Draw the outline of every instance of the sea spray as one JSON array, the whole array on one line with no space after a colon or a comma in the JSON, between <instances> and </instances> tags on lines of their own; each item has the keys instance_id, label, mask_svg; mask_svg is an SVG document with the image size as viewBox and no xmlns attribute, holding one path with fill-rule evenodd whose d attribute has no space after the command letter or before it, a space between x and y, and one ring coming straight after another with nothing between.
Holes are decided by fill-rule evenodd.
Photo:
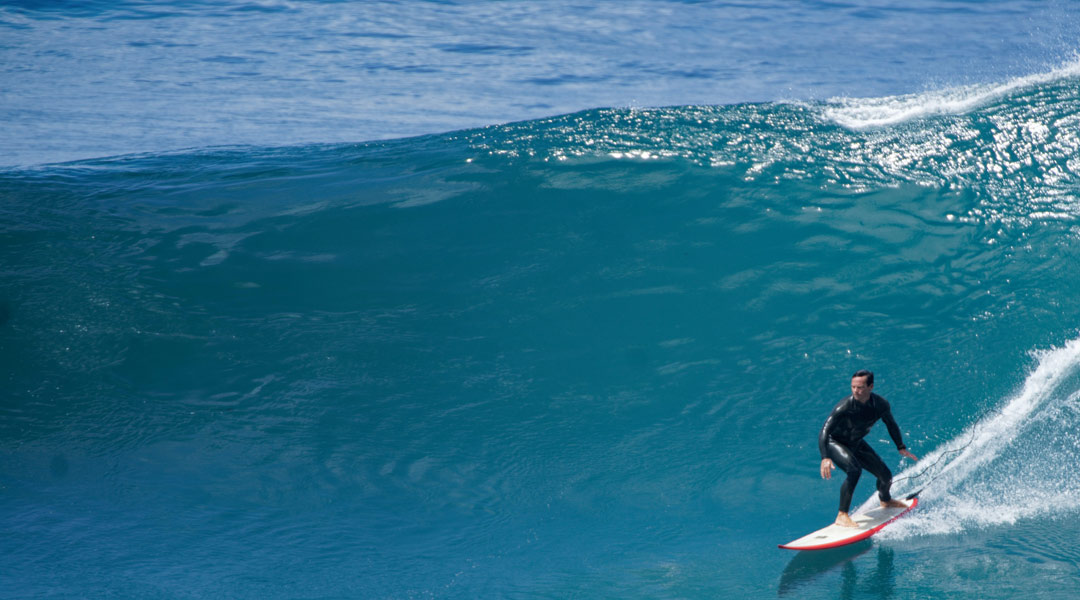
<instances>
[{"instance_id":1,"label":"sea spray","mask_svg":"<svg viewBox=\"0 0 1080 600\"><path fill-rule=\"evenodd\" d=\"M920 93L868 98L849 98L845 97L830 99L822 108L822 114L828 119L848 128L857 129L895 125L909 121L933 116L962 114L1017 92L1080 76L1080 57L1047 71L1014 78L1001 82L936 89Z\"/></svg>"},{"instance_id":2,"label":"sea spray","mask_svg":"<svg viewBox=\"0 0 1080 600\"><path fill-rule=\"evenodd\" d=\"M1019 519L1077 510L1075 499L1080 487L1080 476L1074 468L1079 443L1076 432L1080 417L1077 402L1080 397L1080 339L1072 339L1059 347L1031 353L1037 362L1017 393L958 435L897 475L897 496L918 491L921 500L920 509L888 531L886 537L900 538L912 535L962 531L966 528L1013 523ZM877 501L873 496L858 509L865 510Z\"/></svg>"}]
</instances>

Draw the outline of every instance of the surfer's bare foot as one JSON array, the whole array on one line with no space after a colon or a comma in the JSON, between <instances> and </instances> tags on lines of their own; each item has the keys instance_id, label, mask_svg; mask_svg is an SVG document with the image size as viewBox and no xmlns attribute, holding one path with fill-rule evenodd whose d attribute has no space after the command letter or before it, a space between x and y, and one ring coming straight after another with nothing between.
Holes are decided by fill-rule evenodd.
<instances>
[{"instance_id":1,"label":"surfer's bare foot","mask_svg":"<svg viewBox=\"0 0 1080 600\"><path fill-rule=\"evenodd\" d=\"M880 505L884 508L907 508L908 505L899 500L893 499L887 501L882 501Z\"/></svg>"},{"instance_id":2,"label":"surfer's bare foot","mask_svg":"<svg viewBox=\"0 0 1080 600\"><path fill-rule=\"evenodd\" d=\"M839 512L834 524L845 527L858 527L857 523L854 522L850 517L848 513L843 512Z\"/></svg>"}]
</instances>

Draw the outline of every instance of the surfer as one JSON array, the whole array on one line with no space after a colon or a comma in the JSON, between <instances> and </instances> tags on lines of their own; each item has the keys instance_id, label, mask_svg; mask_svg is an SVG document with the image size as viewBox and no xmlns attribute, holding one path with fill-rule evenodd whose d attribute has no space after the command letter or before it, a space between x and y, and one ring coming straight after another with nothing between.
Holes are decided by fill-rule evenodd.
<instances>
[{"instance_id":1,"label":"surfer","mask_svg":"<svg viewBox=\"0 0 1080 600\"><path fill-rule=\"evenodd\" d=\"M882 420L901 455L917 461L917 457L907 450L889 404L883 397L873 393L874 374L867 370L860 370L853 375L851 382L851 395L840 401L834 408L824 424L819 435L819 450L822 457L820 471L823 479L830 479L834 466L845 472L847 476L841 488L839 510L835 524L852 528L858 525L850 518L849 511L854 490L864 468L876 476L878 494L882 507L903 508L907 505L890 497L892 473L875 451L863 439L878 420Z\"/></svg>"}]
</instances>

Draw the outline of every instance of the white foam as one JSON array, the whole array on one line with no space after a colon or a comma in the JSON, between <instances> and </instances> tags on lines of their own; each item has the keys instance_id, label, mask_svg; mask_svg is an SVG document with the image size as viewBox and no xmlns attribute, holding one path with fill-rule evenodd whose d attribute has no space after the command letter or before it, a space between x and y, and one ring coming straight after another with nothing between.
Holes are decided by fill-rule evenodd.
<instances>
[{"instance_id":1,"label":"white foam","mask_svg":"<svg viewBox=\"0 0 1080 600\"><path fill-rule=\"evenodd\" d=\"M873 98L833 98L822 112L826 118L844 127L852 129L886 126L935 115L963 114L1011 92L1067 78L1080 76L1080 57L1050 71L1015 78L1001 83L962 86L911 94Z\"/></svg>"},{"instance_id":2,"label":"white foam","mask_svg":"<svg viewBox=\"0 0 1080 600\"><path fill-rule=\"evenodd\" d=\"M1015 523L1019 519L1079 509L1075 499L1080 491L1080 474L1073 474L1071 459L1075 451L1061 445L1070 442L1077 445L1075 419L1080 410L1075 410L1080 391L1061 389L1061 384L1080 373L1080 339L1074 339L1057 348L1034 353L1037 363L1019 391L999 409L979 421L896 476L895 495L900 496L925 486L920 493L920 508L882 533L885 539L921 535L959 532L970 526L981 527ZM858 508L860 512L872 507L877 497L873 497ZM1036 445L1028 452L1027 444Z\"/></svg>"}]
</instances>

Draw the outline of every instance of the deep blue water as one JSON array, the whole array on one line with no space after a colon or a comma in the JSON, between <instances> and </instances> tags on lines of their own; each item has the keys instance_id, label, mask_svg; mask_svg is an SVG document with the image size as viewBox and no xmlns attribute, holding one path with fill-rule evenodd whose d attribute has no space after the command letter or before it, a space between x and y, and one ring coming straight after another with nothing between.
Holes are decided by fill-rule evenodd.
<instances>
[{"instance_id":1,"label":"deep blue water","mask_svg":"<svg viewBox=\"0 0 1080 600\"><path fill-rule=\"evenodd\" d=\"M1080 66L1071 58L1069 4L922 2L901 11L884 3L743 5L654 1L622 4L514 3L21 4L2 8L5 136L0 191L0 597L256 598L1067 598L1079 590L1080 433ZM858 368L872 368L919 463L902 462L880 424L868 438L897 474L896 493L921 490L920 508L867 543L837 551L795 554L775 547L833 519L840 483L818 477L817 429ZM874 487L866 476L855 495L861 503ZM256 69L229 81L217 69ZM258 69L240 59L264 52Z\"/></svg>"}]
</instances>

